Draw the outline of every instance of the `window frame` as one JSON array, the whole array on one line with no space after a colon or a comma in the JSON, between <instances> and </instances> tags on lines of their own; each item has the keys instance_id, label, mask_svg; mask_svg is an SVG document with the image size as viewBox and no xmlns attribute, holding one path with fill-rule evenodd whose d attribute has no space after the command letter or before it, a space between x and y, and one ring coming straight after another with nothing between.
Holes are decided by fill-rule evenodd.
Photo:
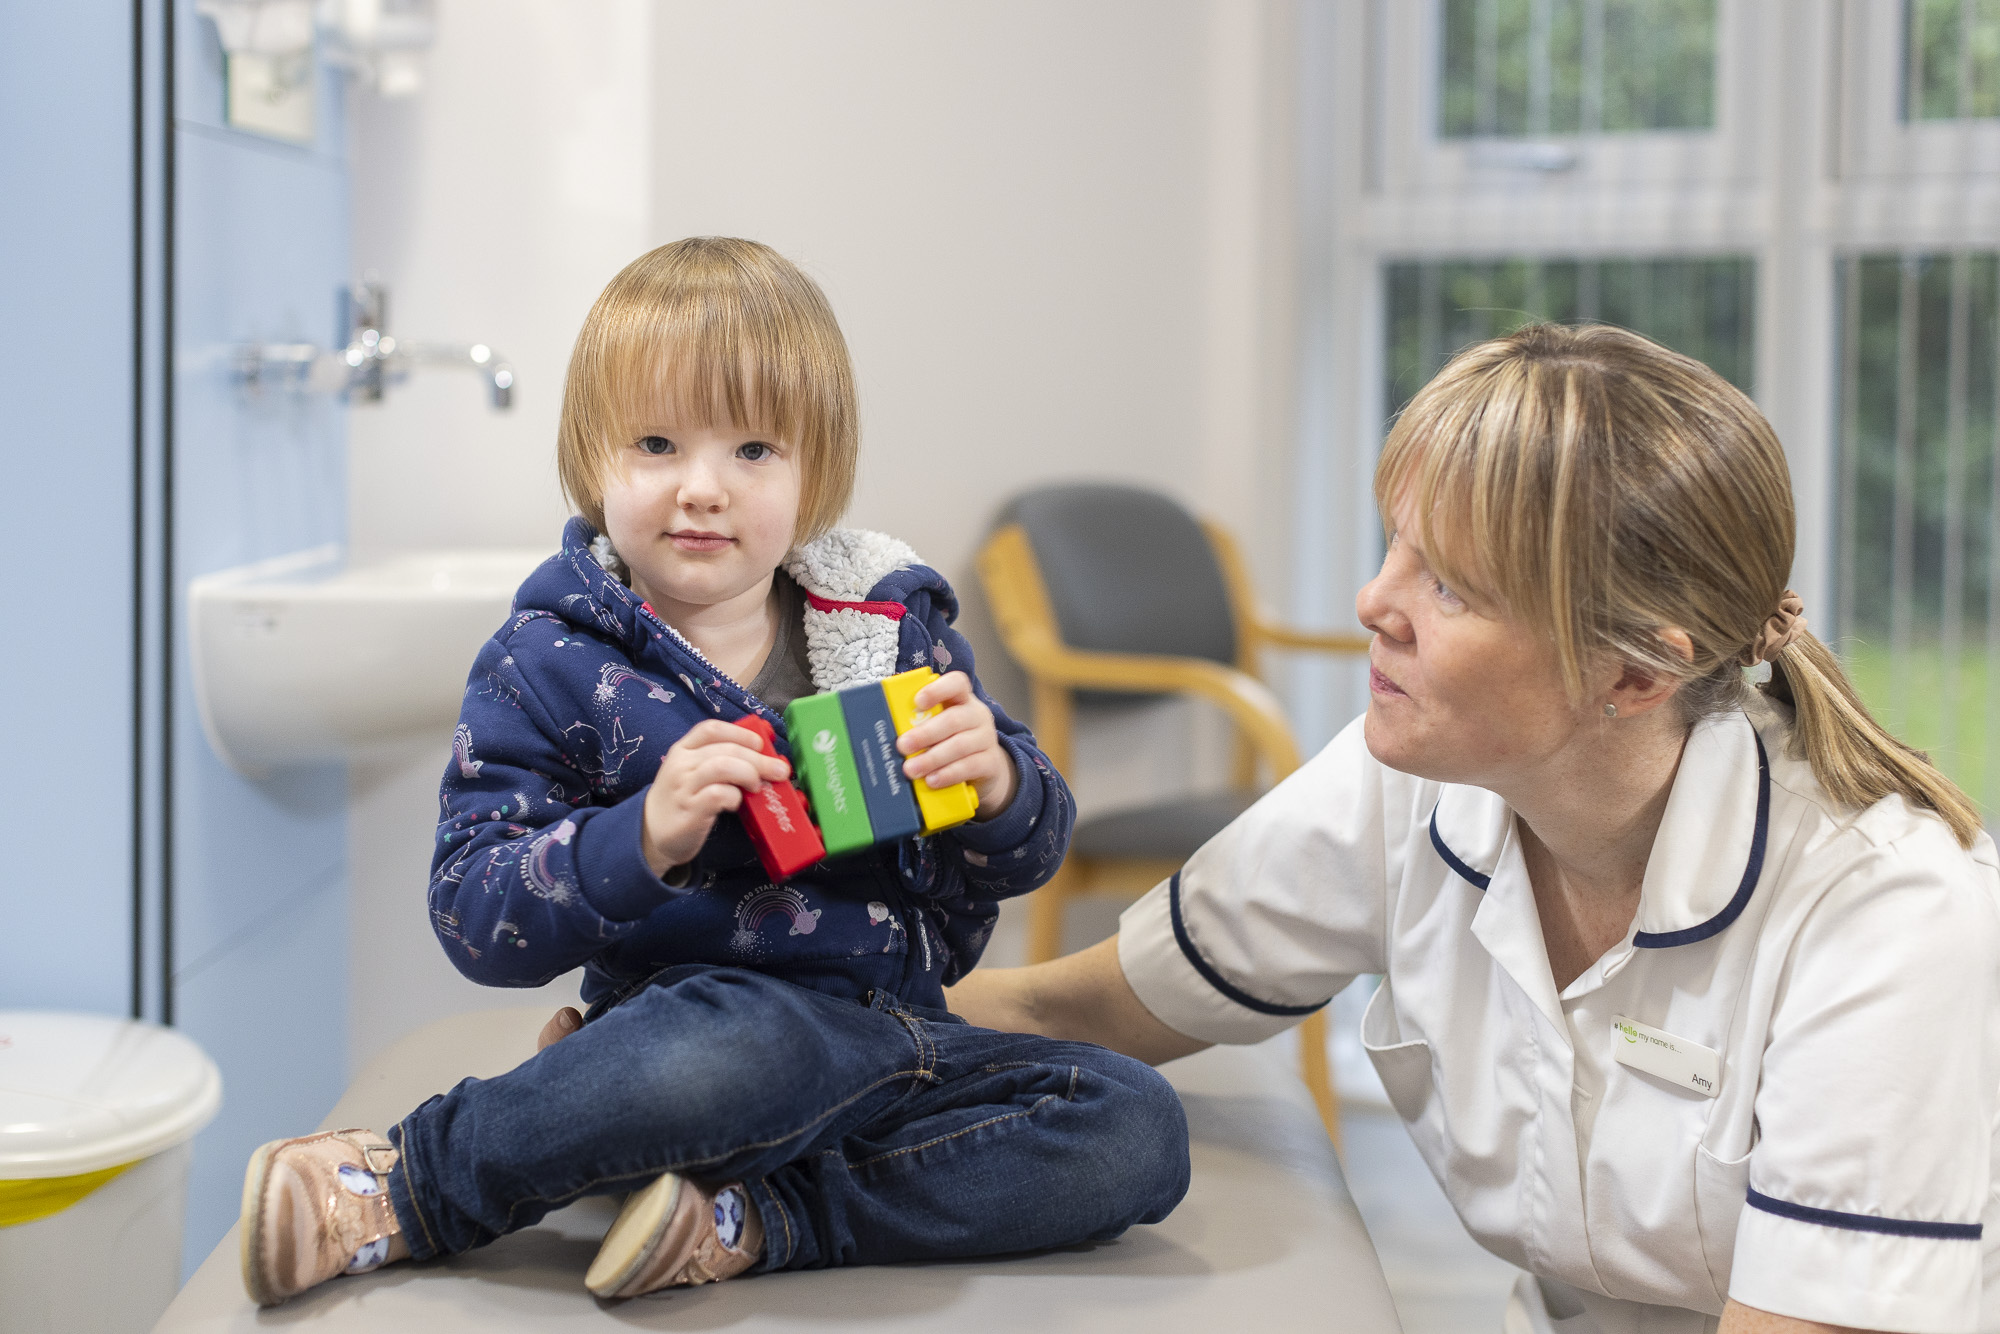
<instances>
[{"instance_id":1,"label":"window frame","mask_svg":"<svg viewBox=\"0 0 2000 1334\"><path fill-rule=\"evenodd\" d=\"M1968 176L2000 174L2000 118L1909 120L1904 115L1910 73L1908 34L1909 0L1886 3L1846 0L1843 25L1850 39L1842 44L1842 84L1852 95L1842 99L1840 110L1841 176L1852 181L1880 180L1908 184L1939 177L1961 185Z\"/></svg>"},{"instance_id":2,"label":"window frame","mask_svg":"<svg viewBox=\"0 0 2000 1334\"><path fill-rule=\"evenodd\" d=\"M1301 399L1301 486L1297 492L1294 614L1307 623L1352 624L1352 596L1379 561L1379 527L1368 485L1385 418L1386 264L1393 261L1541 255L1552 257L1750 255L1757 264L1753 317L1755 397L1788 449L1800 522L1793 578L1818 626L1835 635L1834 575L1838 558L1839 256L1863 251L1989 249L2000 234L2000 121L1905 122L1901 115L1904 6L1876 0L1778 4L1771 0L1718 0L1717 104L1714 130L1552 137L1546 141L1440 137L1437 123L1443 0L1364 0L1308 9L1299 50L1302 86L1325 90L1301 100L1302 236L1326 258L1312 275ZM1303 666L1292 690L1307 740L1323 739L1367 704L1365 677ZM1493 162L1481 144L1577 143L1577 167L1557 174Z\"/></svg>"},{"instance_id":3,"label":"window frame","mask_svg":"<svg viewBox=\"0 0 2000 1334\"><path fill-rule=\"evenodd\" d=\"M1754 98L1756 89L1745 81L1754 71L1733 55L1741 48L1740 31L1755 24L1755 12L1744 0L1717 0L1717 59L1714 124L1708 129L1527 136L1443 136L1440 123L1444 2L1440 0L1387 4L1369 0L1370 17L1380 30L1379 45L1391 68L1417 75L1386 81L1370 124L1372 188L1410 213L1421 216L1425 206L1470 191L1504 207L1525 180L1542 177L1571 188L1561 193L1598 194L1607 187L1650 179L1670 179L1674 183L1746 181L1755 169L1743 150L1744 109Z\"/></svg>"}]
</instances>

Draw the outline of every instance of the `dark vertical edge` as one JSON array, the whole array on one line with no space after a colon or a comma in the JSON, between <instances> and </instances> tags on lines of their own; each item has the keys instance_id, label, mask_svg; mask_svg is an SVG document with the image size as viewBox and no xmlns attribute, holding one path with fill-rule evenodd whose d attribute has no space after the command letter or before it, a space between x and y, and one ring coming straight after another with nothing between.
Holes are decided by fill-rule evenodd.
<instances>
[{"instance_id":1,"label":"dark vertical edge","mask_svg":"<svg viewBox=\"0 0 2000 1334\"><path fill-rule=\"evenodd\" d=\"M1905 124L1922 119L1923 76L1922 54L1923 32L1923 18L1921 0L1904 0L1901 18L1903 55L1899 94L1900 118Z\"/></svg>"},{"instance_id":2,"label":"dark vertical edge","mask_svg":"<svg viewBox=\"0 0 2000 1334\"><path fill-rule=\"evenodd\" d=\"M159 794L161 1019L168 1026L175 1021L174 953L175 903L175 803L174 758L176 627L175 435L177 199L176 152L177 91L176 0L164 0L162 25L161 130L163 137L162 176L161 347L160 586Z\"/></svg>"},{"instance_id":3,"label":"dark vertical edge","mask_svg":"<svg viewBox=\"0 0 2000 1334\"><path fill-rule=\"evenodd\" d=\"M1826 12L1829 27L1831 96L1824 103L1828 108L1822 175L1828 181L1838 180L1845 174L1843 167L1849 134L1848 119L1850 112L1848 91L1852 81L1849 67L1850 53L1848 49L1847 4L1828 5Z\"/></svg>"},{"instance_id":4,"label":"dark vertical edge","mask_svg":"<svg viewBox=\"0 0 2000 1334\"><path fill-rule=\"evenodd\" d=\"M131 0L132 198L131 232L132 320L131 359L132 462L131 549L131 782L130 793L131 953L130 1012L133 1019L143 1018L145 939L145 627L145 319L145 158L144 0Z\"/></svg>"}]
</instances>

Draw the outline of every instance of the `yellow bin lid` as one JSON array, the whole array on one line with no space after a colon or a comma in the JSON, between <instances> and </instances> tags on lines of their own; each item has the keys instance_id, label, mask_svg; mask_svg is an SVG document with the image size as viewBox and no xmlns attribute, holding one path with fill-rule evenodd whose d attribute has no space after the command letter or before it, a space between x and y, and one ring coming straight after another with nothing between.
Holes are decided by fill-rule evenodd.
<instances>
[{"instance_id":1,"label":"yellow bin lid","mask_svg":"<svg viewBox=\"0 0 2000 1334\"><path fill-rule=\"evenodd\" d=\"M0 1010L0 1181L70 1177L131 1163L183 1143L209 1122L221 1105L222 1086L218 1070L198 1045L180 1033L152 1024L101 1016L45 1011Z\"/></svg>"}]
</instances>

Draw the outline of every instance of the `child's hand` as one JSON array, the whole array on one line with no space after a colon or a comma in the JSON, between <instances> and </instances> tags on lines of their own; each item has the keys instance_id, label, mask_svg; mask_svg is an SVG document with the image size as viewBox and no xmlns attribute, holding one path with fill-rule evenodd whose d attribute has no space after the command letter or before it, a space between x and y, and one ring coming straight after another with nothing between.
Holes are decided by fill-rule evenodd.
<instances>
[{"instance_id":1,"label":"child's hand","mask_svg":"<svg viewBox=\"0 0 2000 1334\"><path fill-rule=\"evenodd\" d=\"M669 749L647 794L643 813L642 850L649 866L657 876L693 860L722 812L738 810L746 792L755 793L767 782L787 778L790 768L783 759L764 755L757 734L717 719L700 722Z\"/></svg>"},{"instance_id":2,"label":"child's hand","mask_svg":"<svg viewBox=\"0 0 2000 1334\"><path fill-rule=\"evenodd\" d=\"M897 740L898 750L911 757L904 762L905 775L913 781L927 781L933 789L942 789L960 782L972 782L978 799L977 819L990 819L1006 811L1016 788L1016 767L1011 754L1000 743L991 710L975 696L969 675L956 670L927 685L915 696L914 703L919 711L939 706L940 713L917 724Z\"/></svg>"}]
</instances>

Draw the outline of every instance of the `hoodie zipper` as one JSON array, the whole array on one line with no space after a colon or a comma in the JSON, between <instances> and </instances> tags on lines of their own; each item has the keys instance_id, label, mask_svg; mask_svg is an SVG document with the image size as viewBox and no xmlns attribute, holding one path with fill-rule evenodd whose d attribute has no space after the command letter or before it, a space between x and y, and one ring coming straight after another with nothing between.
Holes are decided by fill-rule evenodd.
<instances>
[{"instance_id":1,"label":"hoodie zipper","mask_svg":"<svg viewBox=\"0 0 2000 1334\"><path fill-rule=\"evenodd\" d=\"M649 602L642 601L635 605L639 613L666 633L701 664L714 674L718 682L729 686L740 695L751 711L782 722L780 717L761 702L744 687L715 665L678 630L659 616L651 607ZM914 927L920 943L923 973L927 978L933 970L933 957L929 939L931 929L922 904L901 887L900 877L895 877L895 892ZM784 729L780 726L779 735L785 735Z\"/></svg>"},{"instance_id":2,"label":"hoodie zipper","mask_svg":"<svg viewBox=\"0 0 2000 1334\"><path fill-rule=\"evenodd\" d=\"M646 601L637 604L637 609L646 619L672 636L674 641L695 658L701 665L714 674L717 684L727 685L740 696L740 703L747 706L745 711L781 722L780 716L752 694L746 688L716 666L680 632L657 615Z\"/></svg>"}]
</instances>

